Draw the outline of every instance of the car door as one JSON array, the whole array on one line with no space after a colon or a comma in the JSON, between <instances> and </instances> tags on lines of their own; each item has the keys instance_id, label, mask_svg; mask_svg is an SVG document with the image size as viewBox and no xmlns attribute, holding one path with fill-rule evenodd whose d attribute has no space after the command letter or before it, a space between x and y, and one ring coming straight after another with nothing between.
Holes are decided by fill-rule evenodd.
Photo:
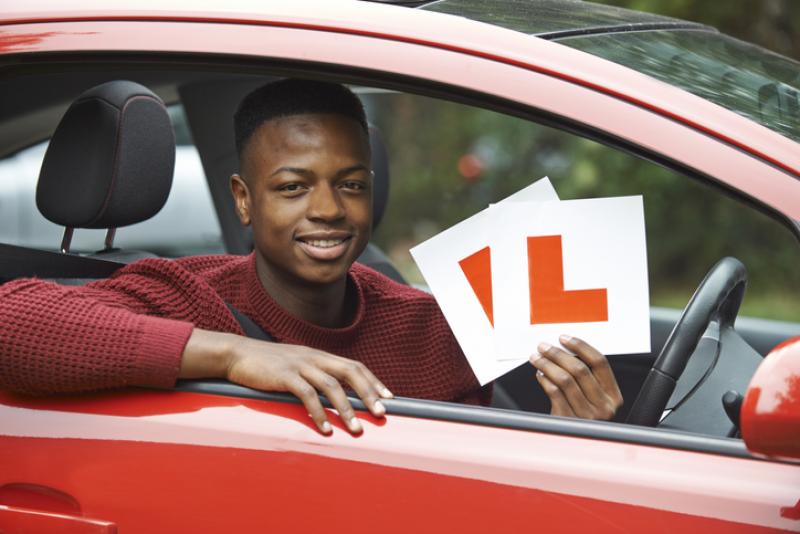
<instances>
[{"instance_id":1,"label":"car door","mask_svg":"<svg viewBox=\"0 0 800 534\"><path fill-rule=\"evenodd\" d=\"M132 391L33 401L3 394L0 415L3 424L0 522L8 532L44 531L40 526L53 517L113 524L122 532L213 532L261 529L303 531L324 529L366 532L379 528L392 532L425 531L541 528L552 532L640 530L654 524L713 532L748 532L756 528L790 529L799 466L751 459L739 442L600 423L409 400L388 401L389 416L381 422L360 411L366 432L355 439L338 423L331 438L316 433L299 404L237 388L206 384L205 391L225 394Z\"/></svg>"}]
</instances>

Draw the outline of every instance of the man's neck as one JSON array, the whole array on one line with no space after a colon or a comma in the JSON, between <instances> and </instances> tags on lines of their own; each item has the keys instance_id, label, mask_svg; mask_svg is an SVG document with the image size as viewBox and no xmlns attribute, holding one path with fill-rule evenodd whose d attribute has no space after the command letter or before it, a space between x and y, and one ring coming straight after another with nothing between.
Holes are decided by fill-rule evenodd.
<instances>
[{"instance_id":1,"label":"man's neck","mask_svg":"<svg viewBox=\"0 0 800 534\"><path fill-rule=\"evenodd\" d=\"M282 275L269 267L260 257L256 254L256 269L261 285L278 305L291 314L315 325L324 327L333 328L346 326L354 315L356 306L354 298L347 299L347 277L330 284L324 285L305 285L296 280Z\"/></svg>"}]
</instances>

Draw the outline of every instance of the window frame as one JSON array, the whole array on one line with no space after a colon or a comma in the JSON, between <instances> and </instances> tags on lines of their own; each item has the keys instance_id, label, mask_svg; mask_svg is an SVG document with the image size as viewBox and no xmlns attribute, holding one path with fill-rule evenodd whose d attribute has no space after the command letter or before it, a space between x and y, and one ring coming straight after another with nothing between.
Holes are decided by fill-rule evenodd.
<instances>
[{"instance_id":1,"label":"window frame","mask_svg":"<svg viewBox=\"0 0 800 534\"><path fill-rule=\"evenodd\" d=\"M314 34L312 29L260 28L243 25L200 23L160 23L177 30L168 44L140 44L138 52L131 52L128 42L114 43L120 28L127 37L143 30L125 22L109 23L79 24L82 28L97 27L99 35L84 38L90 53L75 53L72 45L62 48L58 41L44 40L39 54L21 54L26 70L52 62L82 61L96 67L106 62L125 61L192 69L202 64L205 69L224 72L286 74L334 77L340 81L382 87L472 105L528 120L581 136L666 167L690 178L714 185L722 191L767 214L786 226L800 242L800 224L774 206L722 180L710 172L690 163L686 156L678 157L673 146L661 150L635 143L630 132L618 126L602 128L602 117L597 116L591 121L580 121L572 114L557 112L570 106L551 100L545 105L535 105L507 89L494 93L476 89L475 85L448 83L432 74L436 66L425 65L425 74L406 64L392 72L378 71L376 59L345 65L335 58L336 48L325 51L325 44L338 40L347 41L346 46L378 42L370 37L335 34L315 41L310 53L302 62L285 50L249 50L234 43L223 51L216 48L228 37L244 29L265 31L277 36L282 46L297 39L299 34ZM618 431L615 424L552 419L548 416L509 414L486 408L471 408L428 401L398 401L397 413L430 418L474 423L628 442L648 440L647 444L752 458L740 442L733 445L720 438L712 438L704 445L693 436L688 437L668 431L628 428ZM717 148L735 159L741 158L773 177L797 178L765 161L710 136L643 107L639 107L586 87L511 65L497 63L494 67L503 72L533 79L539 84L568 89L570 102L583 95L649 119L651 126L677 127L695 140ZM397 54L417 48L418 44L380 41L381 45ZM453 59L453 51L438 50L436 62ZM187 36L188 26L196 33L193 40L182 47L179 36ZM491 59L470 57L464 63L491 62ZM199 53L214 54L214 58L193 58L190 54ZM239 396L252 394L225 389L227 395ZM154 54L153 46L168 46L169 52L161 50ZM282 402L298 402L294 399L278 395ZM215 39L203 40L202 34L215 35ZM259 394L258 398L267 399L273 394ZM70 23L63 23L65 31L70 29ZM4 56L13 63L15 55Z\"/></svg>"}]
</instances>

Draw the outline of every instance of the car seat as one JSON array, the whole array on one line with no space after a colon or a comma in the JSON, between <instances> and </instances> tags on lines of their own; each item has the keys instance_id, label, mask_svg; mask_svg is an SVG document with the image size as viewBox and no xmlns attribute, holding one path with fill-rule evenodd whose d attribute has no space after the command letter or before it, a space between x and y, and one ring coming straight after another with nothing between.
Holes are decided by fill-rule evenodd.
<instances>
[{"instance_id":1,"label":"car seat","mask_svg":"<svg viewBox=\"0 0 800 534\"><path fill-rule=\"evenodd\" d=\"M171 187L175 158L175 140L170 120L163 102L147 88L129 81L113 81L96 86L80 95L63 116L50 142L41 168L36 197L37 205L42 214L51 221L66 227L60 253L22 246L0 243L0 283L17 278L34 276L71 284L82 284L94 279L107 277L126 263L154 255L146 252L120 250L112 247L116 228L143 221L153 216L164 206ZM68 253L74 228L98 228L107 230L106 247L95 255L83 256Z\"/></svg>"},{"instance_id":2,"label":"car seat","mask_svg":"<svg viewBox=\"0 0 800 534\"><path fill-rule=\"evenodd\" d=\"M388 153L379 130L370 124L369 131L371 150L371 163L374 174L373 183L373 214L372 229L374 233L383 217L388 200L389 192L389 174ZM388 257L378 246L371 241L356 261L368 266L396 281L405 284L407 283Z\"/></svg>"},{"instance_id":3,"label":"car seat","mask_svg":"<svg viewBox=\"0 0 800 534\"><path fill-rule=\"evenodd\" d=\"M165 106L159 97L142 85L128 81L111 81L87 90L74 101L61 120L48 146L41 169L36 192L36 203L41 213L50 221L66 227L60 249L68 254L73 231L77 228L107 229L105 248L91 256L121 263L126 263L155 255L144 251L121 250L112 246L117 228L144 221L155 215L165 204L171 188L175 161L175 141L173 129Z\"/></svg>"}]
</instances>

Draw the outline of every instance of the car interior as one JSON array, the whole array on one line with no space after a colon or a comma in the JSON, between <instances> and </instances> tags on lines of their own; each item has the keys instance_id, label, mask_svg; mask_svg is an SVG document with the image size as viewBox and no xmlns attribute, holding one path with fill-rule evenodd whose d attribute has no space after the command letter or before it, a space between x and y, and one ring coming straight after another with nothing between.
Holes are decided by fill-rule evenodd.
<instances>
[{"instance_id":1,"label":"car interior","mask_svg":"<svg viewBox=\"0 0 800 534\"><path fill-rule=\"evenodd\" d=\"M199 157L228 254L247 254L252 249L252 238L237 222L228 188L228 178L238 165L231 124L232 112L244 94L271 79L287 75L316 77L348 83L367 99L372 92L390 94L404 91L492 108L497 105L447 88L425 86L422 82L385 79L359 72L326 72L302 66L222 65L197 64L186 59L82 57L78 58L40 58L21 65L0 65L0 70L25 71L25 75L9 76L2 89L2 101L14 103L0 110L0 160L37 143L51 139L38 180L37 204L44 217L65 227L64 239L48 250L0 242L0 283L23 276L37 276L71 284L106 277L126 263L154 253L114 247L114 234L155 215L167 201L173 173L175 140L166 106L181 105ZM657 427L666 432L660 437L634 430L642 440L673 440L683 448L703 448L696 441L681 442L672 431L733 438L737 437L737 408L752 373L771 348L800 331L798 323L736 317L747 276L743 264L731 259L720 262L702 283L686 311L654 306L651 313L652 352L645 355L608 355L626 402L614 421ZM524 365L494 382L493 409L466 407L459 411L449 403L410 400L389 408L390 412L524 428L532 428L630 440L633 435L607 423L527 419L520 412L547 414L550 404L535 379L535 368ZM374 226L378 235L385 213L393 208L389 174L396 159L405 157L384 143L380 123L370 129L375 175ZM409 283L388 252L373 241L359 260L401 283ZM108 232L104 245L94 254L69 253L70 236L84 228L99 228ZM288 400L286 396L256 393L234 385L204 381L178 385L181 390ZM78 153L75 147L82 136L91 136L95 154ZM109 143L117 134L130 149L117 154ZM549 117L547 125L572 132L576 125L558 123ZM743 445L712 445L743 455ZM129 100L142 103L140 107L122 105ZM122 108L128 116L120 129ZM601 137L583 130L581 136ZM67 177L79 177L80 182L68 182ZM81 173L61 172L80 167Z\"/></svg>"}]
</instances>

